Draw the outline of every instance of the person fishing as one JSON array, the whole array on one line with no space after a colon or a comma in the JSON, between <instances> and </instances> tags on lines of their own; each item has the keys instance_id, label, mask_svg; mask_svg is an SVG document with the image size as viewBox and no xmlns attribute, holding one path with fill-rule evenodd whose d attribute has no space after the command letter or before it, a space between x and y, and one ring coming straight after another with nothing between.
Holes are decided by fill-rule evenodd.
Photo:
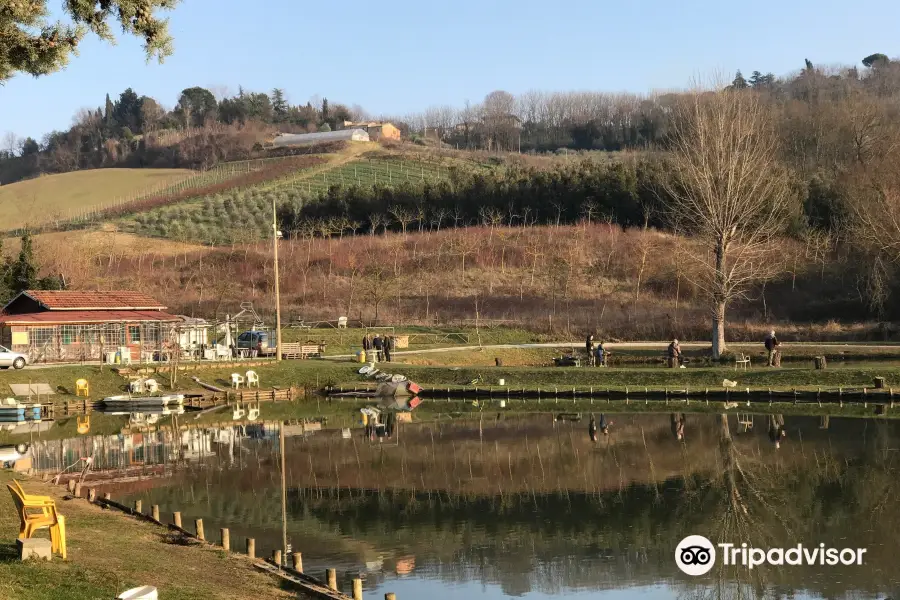
<instances>
[{"instance_id":1,"label":"person fishing","mask_svg":"<svg viewBox=\"0 0 900 600\"><path fill-rule=\"evenodd\" d=\"M684 413L673 413L670 415L671 421L671 427L673 435L680 441L684 440L685 417Z\"/></svg>"},{"instance_id":2,"label":"person fishing","mask_svg":"<svg viewBox=\"0 0 900 600\"><path fill-rule=\"evenodd\" d=\"M594 415L591 415L588 428L589 437L592 442L597 442L597 437L598 427Z\"/></svg>"},{"instance_id":3,"label":"person fishing","mask_svg":"<svg viewBox=\"0 0 900 600\"><path fill-rule=\"evenodd\" d=\"M780 366L780 343L777 339L774 330L771 330L765 339L764 343L768 356L768 366L771 367Z\"/></svg>"},{"instance_id":4,"label":"person fishing","mask_svg":"<svg viewBox=\"0 0 900 600\"><path fill-rule=\"evenodd\" d=\"M606 366L606 361L607 353L605 349L602 340L597 346L595 354L595 362L596 366Z\"/></svg>"}]
</instances>

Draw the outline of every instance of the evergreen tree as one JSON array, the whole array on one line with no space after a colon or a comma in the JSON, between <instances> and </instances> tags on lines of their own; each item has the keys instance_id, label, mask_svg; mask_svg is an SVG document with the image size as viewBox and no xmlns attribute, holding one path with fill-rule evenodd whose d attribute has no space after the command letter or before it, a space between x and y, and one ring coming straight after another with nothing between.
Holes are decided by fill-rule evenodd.
<instances>
[{"instance_id":1,"label":"evergreen tree","mask_svg":"<svg viewBox=\"0 0 900 600\"><path fill-rule=\"evenodd\" d=\"M64 67L89 30L103 39L113 40L109 21L115 21L126 34L131 34L143 39L148 58L156 57L161 61L172 52L172 40L168 33L166 20L154 17L153 12L158 8L167 9L174 7L174 0L135 0L71 1L59 2L73 22L72 26L50 22L47 17L53 13L47 6L47 0L36 0L13 2L6 0L0 4L0 84L19 73L26 73L36 76L52 73Z\"/></svg>"},{"instance_id":2,"label":"evergreen tree","mask_svg":"<svg viewBox=\"0 0 900 600\"><path fill-rule=\"evenodd\" d=\"M322 102L321 119L322 121L327 122L329 118L329 106L327 98L324 98Z\"/></svg>"},{"instance_id":3,"label":"evergreen tree","mask_svg":"<svg viewBox=\"0 0 900 600\"><path fill-rule=\"evenodd\" d=\"M11 299L12 295L10 291L9 282L10 261L4 257L3 250L3 240L0 238L0 308Z\"/></svg>"},{"instance_id":4,"label":"evergreen tree","mask_svg":"<svg viewBox=\"0 0 900 600\"><path fill-rule=\"evenodd\" d=\"M16 260L12 262L7 275L7 286L13 295L17 294L28 289L35 289L38 285L39 281L38 276L38 268L35 261L32 243L32 239L30 233L26 230L21 239L21 250Z\"/></svg>"},{"instance_id":5,"label":"evergreen tree","mask_svg":"<svg viewBox=\"0 0 900 600\"><path fill-rule=\"evenodd\" d=\"M105 100L105 105L103 118L104 124L109 131L114 128L116 124L114 115L115 111L114 105L110 98L109 94L107 92Z\"/></svg>"},{"instance_id":6,"label":"evergreen tree","mask_svg":"<svg viewBox=\"0 0 900 600\"><path fill-rule=\"evenodd\" d=\"M285 98L283 90L276 88L272 90L271 97L271 104L276 122L284 121L287 117L289 106Z\"/></svg>"},{"instance_id":7,"label":"evergreen tree","mask_svg":"<svg viewBox=\"0 0 900 600\"><path fill-rule=\"evenodd\" d=\"M740 70L738 70L734 79L731 86L733 89L737 89L739 90L748 88L748 86L746 81L742 75Z\"/></svg>"}]
</instances>

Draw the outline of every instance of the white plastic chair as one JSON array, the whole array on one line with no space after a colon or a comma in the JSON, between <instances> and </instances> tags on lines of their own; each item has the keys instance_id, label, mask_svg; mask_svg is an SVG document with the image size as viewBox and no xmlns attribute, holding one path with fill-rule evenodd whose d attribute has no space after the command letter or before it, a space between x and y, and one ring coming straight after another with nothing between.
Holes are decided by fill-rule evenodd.
<instances>
[{"instance_id":1,"label":"white plastic chair","mask_svg":"<svg viewBox=\"0 0 900 600\"><path fill-rule=\"evenodd\" d=\"M246 372L246 383L248 388L255 385L258 389L260 386L259 377L257 373L251 369Z\"/></svg>"},{"instance_id":2,"label":"white plastic chair","mask_svg":"<svg viewBox=\"0 0 900 600\"><path fill-rule=\"evenodd\" d=\"M256 407L250 407L247 412L247 420L253 422L251 421L256 421L259 417L260 413L260 409L257 405Z\"/></svg>"},{"instance_id":3,"label":"white plastic chair","mask_svg":"<svg viewBox=\"0 0 900 600\"><path fill-rule=\"evenodd\" d=\"M143 382L147 392L153 394L158 393L159 389L159 383L154 379L148 379Z\"/></svg>"},{"instance_id":4,"label":"white plastic chair","mask_svg":"<svg viewBox=\"0 0 900 600\"><path fill-rule=\"evenodd\" d=\"M338 318L338 329L346 329L348 325L348 318L344 316Z\"/></svg>"},{"instance_id":5,"label":"white plastic chair","mask_svg":"<svg viewBox=\"0 0 900 600\"><path fill-rule=\"evenodd\" d=\"M237 373L231 373L231 380L232 388L239 389L241 385L245 385L245 378L241 375Z\"/></svg>"},{"instance_id":6,"label":"white plastic chair","mask_svg":"<svg viewBox=\"0 0 900 600\"><path fill-rule=\"evenodd\" d=\"M246 413L244 409L240 407L239 403L235 405L232 415L233 420L239 420L244 417Z\"/></svg>"},{"instance_id":7,"label":"white plastic chair","mask_svg":"<svg viewBox=\"0 0 900 600\"><path fill-rule=\"evenodd\" d=\"M145 380L141 379L130 381L129 386L129 392L133 394L140 393L145 393Z\"/></svg>"}]
</instances>

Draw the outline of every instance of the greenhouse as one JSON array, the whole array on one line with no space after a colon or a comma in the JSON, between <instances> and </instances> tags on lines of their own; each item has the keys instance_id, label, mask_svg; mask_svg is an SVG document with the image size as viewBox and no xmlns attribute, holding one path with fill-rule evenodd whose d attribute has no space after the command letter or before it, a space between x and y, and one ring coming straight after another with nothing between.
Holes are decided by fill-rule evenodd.
<instances>
[{"instance_id":1,"label":"greenhouse","mask_svg":"<svg viewBox=\"0 0 900 600\"><path fill-rule=\"evenodd\" d=\"M371 141L367 131L358 128L335 131L304 134L280 134L274 138L273 144L275 148L282 147L290 147L310 145L319 143L340 141L363 142Z\"/></svg>"}]
</instances>

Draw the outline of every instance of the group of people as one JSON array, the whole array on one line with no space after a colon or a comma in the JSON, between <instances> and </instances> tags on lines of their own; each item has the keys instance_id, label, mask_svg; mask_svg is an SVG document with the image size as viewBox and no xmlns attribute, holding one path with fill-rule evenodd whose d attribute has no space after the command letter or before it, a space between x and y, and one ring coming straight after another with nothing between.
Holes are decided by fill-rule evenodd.
<instances>
[{"instance_id":1,"label":"group of people","mask_svg":"<svg viewBox=\"0 0 900 600\"><path fill-rule=\"evenodd\" d=\"M388 336L382 337L377 333L372 339L367 333L362 340L362 346L367 355L374 350L377 362L392 362L391 354L395 347L395 341L393 336Z\"/></svg>"},{"instance_id":2,"label":"group of people","mask_svg":"<svg viewBox=\"0 0 900 600\"><path fill-rule=\"evenodd\" d=\"M588 359L588 364L592 366L606 366L609 353L605 348L602 341L598 342L594 342L594 337L592 334L587 336L585 348Z\"/></svg>"}]
</instances>

